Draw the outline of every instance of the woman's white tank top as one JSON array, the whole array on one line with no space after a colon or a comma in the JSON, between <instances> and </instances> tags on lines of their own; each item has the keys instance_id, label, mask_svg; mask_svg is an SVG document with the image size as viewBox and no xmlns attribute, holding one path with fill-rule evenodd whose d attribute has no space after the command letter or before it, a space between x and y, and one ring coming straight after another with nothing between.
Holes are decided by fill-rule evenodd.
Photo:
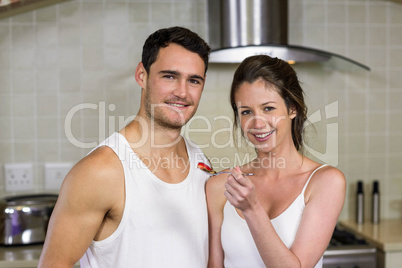
<instances>
[{"instance_id":1,"label":"woman's white tank top","mask_svg":"<svg viewBox=\"0 0 402 268\"><path fill-rule=\"evenodd\" d=\"M224 218L221 229L221 239L225 257L224 262L225 268L247 268L251 267L256 268L266 268L261 258L250 231L246 222L237 212L235 208L227 201L224 207ZM301 193L285 211L275 218L270 220L273 226L278 235L286 246L290 249L295 239L297 230L300 223L305 205L304 194L306 188L311 178L315 172L326 165L322 165L314 170L305 184ZM322 268L322 256L320 260L316 265L315 268Z\"/></svg>"},{"instance_id":2,"label":"woman's white tank top","mask_svg":"<svg viewBox=\"0 0 402 268\"><path fill-rule=\"evenodd\" d=\"M190 168L187 178L182 182L175 184L166 183L157 178L144 164L133 151L125 138L120 133L115 133L99 146L106 145L112 149L120 159L124 170L126 195L124 211L121 221L116 231L109 237L101 241L93 241L85 254L81 259L81 267L89 267L94 268L161 267L184 268L193 267L206 268L208 255L208 231L207 212L205 196L205 183L209 176L197 168L198 162L208 163L202 151L186 140ZM159 163L169 169L169 162Z\"/></svg>"}]
</instances>

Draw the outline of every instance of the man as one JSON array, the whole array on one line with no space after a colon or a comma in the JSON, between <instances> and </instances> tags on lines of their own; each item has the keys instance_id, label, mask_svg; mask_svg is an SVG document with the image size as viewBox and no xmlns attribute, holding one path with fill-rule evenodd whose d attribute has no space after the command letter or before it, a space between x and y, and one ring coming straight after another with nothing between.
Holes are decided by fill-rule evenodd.
<instances>
[{"instance_id":1,"label":"man","mask_svg":"<svg viewBox=\"0 0 402 268\"><path fill-rule=\"evenodd\" d=\"M119 132L114 134L74 166L64 180L56 206L52 214L44 247L38 267L72 267L79 259L82 267L103 267L108 268L125 267L206 267L208 255L208 237L207 216L204 187L207 176L197 169L197 162L207 162L200 149L195 147L180 136L181 127L195 114L204 87L210 48L198 35L185 28L173 27L156 31L146 41L143 48L142 60L138 65L135 72L136 81L142 88L140 109L134 120Z\"/></svg>"}]
</instances>

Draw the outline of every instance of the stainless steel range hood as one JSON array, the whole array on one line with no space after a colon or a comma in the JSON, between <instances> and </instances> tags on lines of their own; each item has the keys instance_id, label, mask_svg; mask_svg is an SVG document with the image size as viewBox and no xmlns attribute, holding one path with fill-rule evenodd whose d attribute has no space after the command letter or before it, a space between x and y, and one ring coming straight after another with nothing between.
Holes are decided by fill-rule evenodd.
<instances>
[{"instance_id":1,"label":"stainless steel range hood","mask_svg":"<svg viewBox=\"0 0 402 268\"><path fill-rule=\"evenodd\" d=\"M280 58L291 63L321 63L333 68L347 70L361 69L370 70L368 66L365 65L343 56L321 50L288 44L288 0L208 0L209 32L209 42L212 49L210 60L211 63L239 63L245 58L249 56L262 54Z\"/></svg>"}]
</instances>

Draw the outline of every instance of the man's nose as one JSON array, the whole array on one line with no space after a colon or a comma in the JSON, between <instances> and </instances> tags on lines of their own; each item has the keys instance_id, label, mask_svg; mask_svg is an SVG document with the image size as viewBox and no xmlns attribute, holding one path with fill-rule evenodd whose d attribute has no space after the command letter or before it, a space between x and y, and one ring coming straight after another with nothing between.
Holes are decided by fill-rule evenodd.
<instances>
[{"instance_id":1,"label":"man's nose","mask_svg":"<svg viewBox=\"0 0 402 268\"><path fill-rule=\"evenodd\" d=\"M182 99L186 98L188 91L187 85L187 81L184 79L179 79L177 83L175 88L173 92L174 95Z\"/></svg>"}]
</instances>

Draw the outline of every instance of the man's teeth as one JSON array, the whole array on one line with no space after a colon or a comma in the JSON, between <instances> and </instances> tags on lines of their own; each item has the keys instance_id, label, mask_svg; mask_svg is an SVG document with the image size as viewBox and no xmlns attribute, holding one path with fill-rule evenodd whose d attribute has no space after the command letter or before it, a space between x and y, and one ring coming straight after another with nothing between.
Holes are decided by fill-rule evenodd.
<instances>
[{"instance_id":1,"label":"man's teeth","mask_svg":"<svg viewBox=\"0 0 402 268\"><path fill-rule=\"evenodd\" d=\"M181 104L174 103L170 103L168 104L176 107L185 107L185 105Z\"/></svg>"},{"instance_id":2,"label":"man's teeth","mask_svg":"<svg viewBox=\"0 0 402 268\"><path fill-rule=\"evenodd\" d=\"M267 133L261 134L256 134L255 136L258 138L264 138L268 136L274 132L274 130L271 131Z\"/></svg>"}]
</instances>

